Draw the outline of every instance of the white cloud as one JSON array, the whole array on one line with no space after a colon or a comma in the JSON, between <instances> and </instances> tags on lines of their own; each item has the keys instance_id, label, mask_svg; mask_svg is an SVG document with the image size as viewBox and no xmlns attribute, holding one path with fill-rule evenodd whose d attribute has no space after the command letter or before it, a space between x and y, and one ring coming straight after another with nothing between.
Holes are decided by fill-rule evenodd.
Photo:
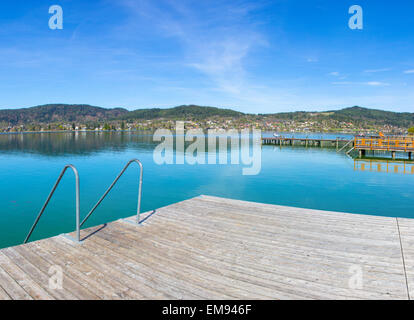
<instances>
[{"instance_id":1,"label":"white cloud","mask_svg":"<svg viewBox=\"0 0 414 320\"><path fill-rule=\"evenodd\" d=\"M390 86L390 84L388 83L378 81L362 82L357 82L344 81L340 82L332 82L333 85L361 85L378 87L383 86Z\"/></svg>"},{"instance_id":2,"label":"white cloud","mask_svg":"<svg viewBox=\"0 0 414 320\"><path fill-rule=\"evenodd\" d=\"M377 81L370 81L372 82L367 82L364 84L371 86L388 86L391 84Z\"/></svg>"},{"instance_id":3,"label":"white cloud","mask_svg":"<svg viewBox=\"0 0 414 320\"><path fill-rule=\"evenodd\" d=\"M381 69L376 69L366 70L363 72L368 73L374 73L385 72L393 70L390 68L383 68Z\"/></svg>"},{"instance_id":4,"label":"white cloud","mask_svg":"<svg viewBox=\"0 0 414 320\"><path fill-rule=\"evenodd\" d=\"M410 70L407 70L403 72L406 74L414 74L414 69Z\"/></svg>"},{"instance_id":5,"label":"white cloud","mask_svg":"<svg viewBox=\"0 0 414 320\"><path fill-rule=\"evenodd\" d=\"M343 106L361 104L373 105L375 100L371 93L368 97L355 96L361 91L365 94L367 87L380 89L391 84L379 81L359 82L347 82L346 79L350 79L350 75L335 71L329 73L331 80L342 81L332 83L338 86L349 86L354 93L350 94L341 88L332 88L331 92L327 92L325 85L322 90L320 85L304 75L302 79L296 79L288 83L280 78L284 73L278 74L276 63L284 63L280 61L274 61L274 75L272 80L261 81L261 75L252 73L249 66L257 62L250 58L263 48L269 45L263 31L252 18L251 14L256 8L242 5L244 1L220 2L213 6L197 2L202 7L197 10L186 2L167 0L154 1L148 0L121 0L127 8L130 15L127 25L123 26L128 37L147 24L152 27L145 32L152 32L173 42L179 49L179 53L173 57L175 66L184 67L191 72L195 71L197 77L201 74L201 86L194 80L194 86L177 80L180 92L174 87L160 85L158 90L171 91L171 97L164 98L166 106L170 104L172 97L193 103L233 107L250 112L272 112L296 109L330 108L327 106ZM301 55L301 60L311 66L319 62L318 55L313 53ZM367 73L384 72L385 68L375 70L366 70ZM311 92L304 92L311 82L313 88ZM385 103L380 99L377 103ZM330 67L335 70L335 66Z\"/></svg>"},{"instance_id":6,"label":"white cloud","mask_svg":"<svg viewBox=\"0 0 414 320\"><path fill-rule=\"evenodd\" d=\"M136 16L143 17L149 20L157 21L157 31L164 36L175 38L183 49L183 58L178 63L182 64L206 75L216 90L233 95L239 94L247 88L248 74L245 65L251 51L258 48L268 46L267 39L256 29L256 24L252 22L249 15L256 9L256 5L246 4L242 1L229 4L225 2L214 7L208 6L203 10L195 10L192 6L182 2L167 0L156 3L152 1L141 1L123 0L123 5ZM169 10L161 9L160 4L169 8ZM205 5L200 3L201 8Z\"/></svg>"}]
</instances>

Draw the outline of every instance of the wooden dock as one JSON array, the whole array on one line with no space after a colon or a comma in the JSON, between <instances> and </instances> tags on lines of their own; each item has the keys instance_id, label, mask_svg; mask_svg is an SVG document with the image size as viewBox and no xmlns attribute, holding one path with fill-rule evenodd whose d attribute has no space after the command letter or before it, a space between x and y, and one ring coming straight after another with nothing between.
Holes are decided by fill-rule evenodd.
<instances>
[{"instance_id":1,"label":"wooden dock","mask_svg":"<svg viewBox=\"0 0 414 320\"><path fill-rule=\"evenodd\" d=\"M262 144L265 145L288 146L314 147L329 148L336 148L338 149L343 147L350 142L349 140L339 139L341 138L333 139L329 139L305 138L271 137L262 137Z\"/></svg>"},{"instance_id":2,"label":"wooden dock","mask_svg":"<svg viewBox=\"0 0 414 320\"><path fill-rule=\"evenodd\" d=\"M412 154L414 151L414 137L403 136L405 137L355 137L354 146L355 149L358 150L360 157L365 156L367 152L371 152L374 155L379 152L382 154L390 153L393 159L396 159L396 152L406 154L409 160L412 160Z\"/></svg>"},{"instance_id":3,"label":"wooden dock","mask_svg":"<svg viewBox=\"0 0 414 320\"><path fill-rule=\"evenodd\" d=\"M0 299L407 299L414 296L414 220L311 210L240 201L206 196L201 196L156 210L143 216L141 227L122 220L82 231L83 242L79 245L62 235L24 245L0 250ZM63 271L62 289L57 289L50 285L50 280L57 268Z\"/></svg>"}]
</instances>

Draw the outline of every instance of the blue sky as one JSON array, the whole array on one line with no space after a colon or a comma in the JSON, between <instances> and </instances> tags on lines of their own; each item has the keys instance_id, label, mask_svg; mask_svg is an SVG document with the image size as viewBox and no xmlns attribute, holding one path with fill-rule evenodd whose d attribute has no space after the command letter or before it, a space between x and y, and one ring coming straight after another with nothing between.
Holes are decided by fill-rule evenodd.
<instances>
[{"instance_id":1,"label":"blue sky","mask_svg":"<svg viewBox=\"0 0 414 320\"><path fill-rule=\"evenodd\" d=\"M128 109L155 107L170 107L189 103L231 108L245 112L262 113L302 110L327 110L358 105L389 110L414 112L414 2L403 0L388 1L382 0L275 0L271 1L161 0L73 0L69 1L47 0L0 0L0 108L18 108L50 103L84 103L106 107L124 107ZM364 30L352 30L348 27L349 7L356 4L364 9ZM64 30L49 30L49 6L56 4L63 8Z\"/></svg>"}]
</instances>

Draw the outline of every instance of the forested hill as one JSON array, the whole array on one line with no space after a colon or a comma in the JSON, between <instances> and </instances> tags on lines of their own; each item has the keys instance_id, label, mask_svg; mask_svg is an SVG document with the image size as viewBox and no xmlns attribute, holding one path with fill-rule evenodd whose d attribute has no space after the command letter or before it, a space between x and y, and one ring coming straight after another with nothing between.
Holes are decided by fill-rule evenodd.
<instances>
[{"instance_id":1,"label":"forested hill","mask_svg":"<svg viewBox=\"0 0 414 320\"><path fill-rule=\"evenodd\" d=\"M401 127L410 127L414 126L414 113L401 113L364 108L358 106L354 107L324 112L292 112L261 115L263 116L283 120L308 121L314 121L333 120L352 123L355 125L371 124L376 125L391 125Z\"/></svg>"},{"instance_id":2,"label":"forested hill","mask_svg":"<svg viewBox=\"0 0 414 320\"><path fill-rule=\"evenodd\" d=\"M114 109L109 109L87 105L76 105L54 104L45 105L21 109L14 109L0 110L0 122L5 122L14 125L18 124L39 123L73 122L101 121L106 120L116 119L128 113L128 110L120 108Z\"/></svg>"},{"instance_id":3,"label":"forested hill","mask_svg":"<svg viewBox=\"0 0 414 320\"><path fill-rule=\"evenodd\" d=\"M114 120L157 119L163 118L166 119L205 119L216 116L221 117L239 117L243 115L242 113L228 109L223 109L211 107L205 107L193 105L183 106L167 109L161 109L157 108L149 109L139 109L134 111L130 111L121 108L109 109L87 105L77 105L52 104L22 109L14 109L0 110L0 123L7 123L12 125L34 123L77 122L75 123L98 122Z\"/></svg>"},{"instance_id":4,"label":"forested hill","mask_svg":"<svg viewBox=\"0 0 414 320\"><path fill-rule=\"evenodd\" d=\"M40 123L38 124L67 122L72 123L102 122L114 120L124 120L128 121L139 120L165 119L180 120L206 120L213 117L232 118L238 118L243 117L254 120L275 120L316 121L330 120L353 123L355 125L389 125L408 128L414 126L414 113L400 113L356 107L342 109L324 112L295 112L253 115L254 114L245 114L234 110L193 105L188 105L165 109L156 108L150 109L139 109L132 112L122 108L109 109L87 105L50 104L31 108L0 110L0 123L11 125Z\"/></svg>"},{"instance_id":5,"label":"forested hill","mask_svg":"<svg viewBox=\"0 0 414 320\"><path fill-rule=\"evenodd\" d=\"M229 109L224 109L212 107L206 107L194 105L184 105L173 108L167 109L139 109L128 113L122 116L123 119L158 119L162 118L167 119L196 119L203 120L212 117L216 116L221 117L239 117L244 115L243 113L239 112Z\"/></svg>"}]
</instances>

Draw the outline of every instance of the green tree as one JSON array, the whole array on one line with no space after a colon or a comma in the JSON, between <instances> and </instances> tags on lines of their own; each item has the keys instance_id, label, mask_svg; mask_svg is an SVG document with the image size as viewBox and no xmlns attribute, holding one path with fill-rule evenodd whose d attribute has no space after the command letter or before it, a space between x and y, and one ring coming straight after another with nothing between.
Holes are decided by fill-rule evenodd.
<instances>
[{"instance_id":1,"label":"green tree","mask_svg":"<svg viewBox=\"0 0 414 320\"><path fill-rule=\"evenodd\" d=\"M109 124L107 123L105 123L103 129L106 130L111 130L111 128Z\"/></svg>"},{"instance_id":2,"label":"green tree","mask_svg":"<svg viewBox=\"0 0 414 320\"><path fill-rule=\"evenodd\" d=\"M408 129L408 133L411 135L414 135L414 127L412 127Z\"/></svg>"}]
</instances>

